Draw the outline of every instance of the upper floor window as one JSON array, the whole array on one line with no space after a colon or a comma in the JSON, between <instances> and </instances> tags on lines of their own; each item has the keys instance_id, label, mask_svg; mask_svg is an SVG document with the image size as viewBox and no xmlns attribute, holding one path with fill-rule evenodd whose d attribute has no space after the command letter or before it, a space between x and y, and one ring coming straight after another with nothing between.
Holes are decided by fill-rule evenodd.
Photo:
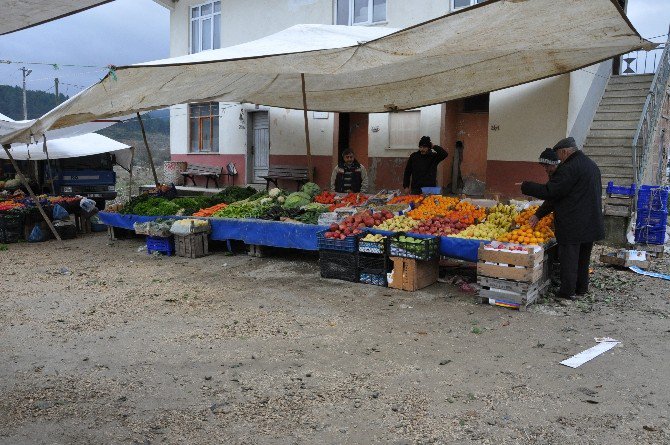
<instances>
[{"instance_id":1,"label":"upper floor window","mask_svg":"<svg viewBox=\"0 0 670 445\"><path fill-rule=\"evenodd\" d=\"M386 8L387 0L337 0L337 25L366 25L384 22L387 20Z\"/></svg>"},{"instance_id":2,"label":"upper floor window","mask_svg":"<svg viewBox=\"0 0 670 445\"><path fill-rule=\"evenodd\" d=\"M191 53L195 53L206 50L217 49L221 47L221 1L211 1L200 5L191 7L190 23L191 49Z\"/></svg>"},{"instance_id":3,"label":"upper floor window","mask_svg":"<svg viewBox=\"0 0 670 445\"><path fill-rule=\"evenodd\" d=\"M476 5L476 4L483 3L488 0L451 0L452 11L453 10L459 9Z\"/></svg>"}]
</instances>

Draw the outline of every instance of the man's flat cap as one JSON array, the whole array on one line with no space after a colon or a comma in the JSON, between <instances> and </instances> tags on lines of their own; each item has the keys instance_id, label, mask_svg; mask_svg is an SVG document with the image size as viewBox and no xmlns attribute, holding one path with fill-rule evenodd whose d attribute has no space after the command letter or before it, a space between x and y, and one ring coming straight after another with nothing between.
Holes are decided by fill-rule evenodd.
<instances>
[{"instance_id":1,"label":"man's flat cap","mask_svg":"<svg viewBox=\"0 0 670 445\"><path fill-rule=\"evenodd\" d=\"M578 148L574 138L573 137L569 137L559 141L553 148L554 151L561 149L570 148Z\"/></svg>"}]
</instances>

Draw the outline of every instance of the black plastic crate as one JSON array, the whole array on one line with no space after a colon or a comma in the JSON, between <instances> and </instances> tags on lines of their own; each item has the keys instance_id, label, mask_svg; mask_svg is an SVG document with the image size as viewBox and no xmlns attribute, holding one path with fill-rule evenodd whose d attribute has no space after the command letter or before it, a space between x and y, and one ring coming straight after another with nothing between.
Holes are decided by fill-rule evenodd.
<instances>
[{"instance_id":1,"label":"black plastic crate","mask_svg":"<svg viewBox=\"0 0 670 445\"><path fill-rule=\"evenodd\" d=\"M422 260L431 260L438 257L439 245L439 238L434 236L422 237L409 236L420 241L416 242L408 242L399 240L401 236L408 236L403 233L398 233L387 238L387 252L389 257L398 257Z\"/></svg>"},{"instance_id":2,"label":"black plastic crate","mask_svg":"<svg viewBox=\"0 0 670 445\"><path fill-rule=\"evenodd\" d=\"M385 287L388 287L387 277L386 273L382 274L372 274L361 271L359 277L360 284L361 283Z\"/></svg>"},{"instance_id":3,"label":"black plastic crate","mask_svg":"<svg viewBox=\"0 0 670 445\"><path fill-rule=\"evenodd\" d=\"M334 250L319 250L319 258L321 277L326 278L336 279L353 282L359 282L358 256L357 252L346 252Z\"/></svg>"},{"instance_id":4,"label":"black plastic crate","mask_svg":"<svg viewBox=\"0 0 670 445\"><path fill-rule=\"evenodd\" d=\"M377 274L384 274L388 271L389 263L387 257L384 255L379 255L360 253L359 251L358 261L358 265L359 269L362 273Z\"/></svg>"},{"instance_id":5,"label":"black plastic crate","mask_svg":"<svg viewBox=\"0 0 670 445\"><path fill-rule=\"evenodd\" d=\"M349 236L342 240L338 239L326 238L325 233L329 231L325 230L317 233L317 238L319 250L331 250L347 252L356 252L358 249L358 237L354 235Z\"/></svg>"},{"instance_id":6,"label":"black plastic crate","mask_svg":"<svg viewBox=\"0 0 670 445\"><path fill-rule=\"evenodd\" d=\"M0 243L16 243L23 235L24 215L20 213L14 214L9 213L0 215Z\"/></svg>"}]
</instances>

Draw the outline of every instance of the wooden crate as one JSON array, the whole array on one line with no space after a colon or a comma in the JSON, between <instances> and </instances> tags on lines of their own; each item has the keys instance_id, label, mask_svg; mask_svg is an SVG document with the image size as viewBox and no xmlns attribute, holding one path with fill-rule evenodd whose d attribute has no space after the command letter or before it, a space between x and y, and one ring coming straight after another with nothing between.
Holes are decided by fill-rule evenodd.
<instances>
[{"instance_id":1,"label":"wooden crate","mask_svg":"<svg viewBox=\"0 0 670 445\"><path fill-rule=\"evenodd\" d=\"M437 282L439 271L439 262L437 259L425 261L398 257L392 257L393 269L388 282L388 287L412 292L429 286Z\"/></svg>"},{"instance_id":2,"label":"wooden crate","mask_svg":"<svg viewBox=\"0 0 670 445\"><path fill-rule=\"evenodd\" d=\"M531 283L539 281L543 276L545 267L544 263L545 253L544 248L536 251L531 247L527 248L526 252L507 252L495 250L487 250L482 243L479 248L478 254L477 275L482 276Z\"/></svg>"},{"instance_id":3,"label":"wooden crate","mask_svg":"<svg viewBox=\"0 0 670 445\"><path fill-rule=\"evenodd\" d=\"M627 268L631 266L637 266L643 269L647 269L650 265L650 261L631 260L627 260L623 258L620 258L614 255L600 255L600 261L605 264L614 265L619 267L623 267Z\"/></svg>"},{"instance_id":4,"label":"wooden crate","mask_svg":"<svg viewBox=\"0 0 670 445\"><path fill-rule=\"evenodd\" d=\"M197 233L184 236L175 235L175 252L177 256L191 258L199 258L208 255L208 233Z\"/></svg>"},{"instance_id":5,"label":"wooden crate","mask_svg":"<svg viewBox=\"0 0 670 445\"><path fill-rule=\"evenodd\" d=\"M476 298L476 303L485 303L524 310L529 305L536 301L539 296L546 290L550 283L550 278L542 279L534 283L525 283L508 280L486 277L478 277L478 283L482 288Z\"/></svg>"},{"instance_id":6,"label":"wooden crate","mask_svg":"<svg viewBox=\"0 0 670 445\"><path fill-rule=\"evenodd\" d=\"M634 249L647 252L647 255L657 258L663 258L664 253L665 245L640 244L635 244Z\"/></svg>"},{"instance_id":7,"label":"wooden crate","mask_svg":"<svg viewBox=\"0 0 670 445\"><path fill-rule=\"evenodd\" d=\"M632 208L632 197L618 197L606 196L603 201L604 209L604 215L609 216L630 217Z\"/></svg>"}]
</instances>

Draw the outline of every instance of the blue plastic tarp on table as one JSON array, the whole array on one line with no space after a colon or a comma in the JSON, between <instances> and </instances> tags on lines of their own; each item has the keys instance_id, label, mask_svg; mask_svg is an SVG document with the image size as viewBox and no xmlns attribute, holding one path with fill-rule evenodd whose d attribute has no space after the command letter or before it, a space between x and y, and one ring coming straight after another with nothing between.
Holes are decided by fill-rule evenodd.
<instances>
[{"instance_id":1,"label":"blue plastic tarp on table","mask_svg":"<svg viewBox=\"0 0 670 445\"><path fill-rule=\"evenodd\" d=\"M232 240L239 240L248 244L265 246L306 250L318 250L317 237L317 232L327 229L327 227L314 225L285 222L269 221L254 219L240 219L206 218L210 222L212 230L210 235L211 239L223 241ZM99 216L102 223L115 227L133 230L134 222L145 222L155 220L159 218L185 218L183 217L168 217L124 215L114 213L100 212Z\"/></svg>"}]
</instances>

